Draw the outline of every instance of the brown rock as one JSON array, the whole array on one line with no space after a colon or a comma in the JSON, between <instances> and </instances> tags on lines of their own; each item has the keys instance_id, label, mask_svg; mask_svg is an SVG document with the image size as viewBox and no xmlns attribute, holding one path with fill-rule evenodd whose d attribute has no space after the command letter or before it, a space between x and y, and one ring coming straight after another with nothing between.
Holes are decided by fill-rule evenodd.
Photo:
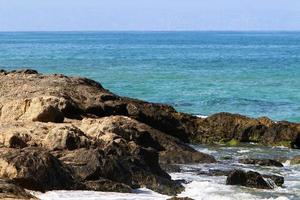
<instances>
[{"instance_id":1,"label":"brown rock","mask_svg":"<svg viewBox=\"0 0 300 200\"><path fill-rule=\"evenodd\" d=\"M29 193L27 192L22 188L16 185L11 181L2 179L0 179L0 199L13 200L17 199L22 200L32 200L37 199Z\"/></svg>"},{"instance_id":2,"label":"brown rock","mask_svg":"<svg viewBox=\"0 0 300 200\"><path fill-rule=\"evenodd\" d=\"M160 162L163 164L174 164L197 163L206 163L217 162L212 156L205 154L199 152L190 147L176 138L163 133L161 131L154 129L147 125L125 116L112 116L98 119L84 119L82 122L81 129L85 132L91 137L95 137L101 139L106 138L104 133L108 133L107 138L111 139L112 137L116 138L118 136L123 138L128 141L133 141L139 145L146 148L150 147L160 152Z\"/></svg>"},{"instance_id":3,"label":"brown rock","mask_svg":"<svg viewBox=\"0 0 300 200\"><path fill-rule=\"evenodd\" d=\"M267 159L243 159L239 160L240 163L247 164L257 165L264 166L268 166L283 167L282 163L279 162L275 160Z\"/></svg>"},{"instance_id":4,"label":"brown rock","mask_svg":"<svg viewBox=\"0 0 300 200\"><path fill-rule=\"evenodd\" d=\"M47 190L64 189L70 188L73 184L73 180L68 171L61 165L60 161L53 156L49 153L41 149L37 148L27 148L20 150L21 149L0 148L0 178L7 178L14 181L17 184L27 189L43 191Z\"/></svg>"},{"instance_id":5,"label":"brown rock","mask_svg":"<svg viewBox=\"0 0 300 200\"><path fill-rule=\"evenodd\" d=\"M87 138L83 132L79 129L76 127L72 125L58 125L58 126L50 130L48 134L46 136L43 142L44 146L48 149L53 150L63 150L65 149L72 150L84 147L90 147L92 143L89 138Z\"/></svg>"},{"instance_id":6,"label":"brown rock","mask_svg":"<svg viewBox=\"0 0 300 200\"><path fill-rule=\"evenodd\" d=\"M263 176L256 172L252 171L244 172L246 171L239 170L235 170L231 172L230 172L227 178L226 183L228 185L239 185L247 187L262 189L274 189L272 188L274 187L264 180Z\"/></svg>"}]
</instances>

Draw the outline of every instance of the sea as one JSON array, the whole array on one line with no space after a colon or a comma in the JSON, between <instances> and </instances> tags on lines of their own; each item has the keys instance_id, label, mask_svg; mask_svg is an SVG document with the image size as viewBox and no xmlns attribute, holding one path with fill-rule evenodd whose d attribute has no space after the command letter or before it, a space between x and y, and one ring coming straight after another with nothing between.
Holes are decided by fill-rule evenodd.
<instances>
[{"instance_id":1,"label":"sea","mask_svg":"<svg viewBox=\"0 0 300 200\"><path fill-rule=\"evenodd\" d=\"M226 112L237 113L253 117L266 116L276 121L285 120L296 122L300 122L300 32L208 32L0 32L0 69L10 70L22 68L30 68L46 74L55 73L61 73L74 76L84 76L100 82L104 87L117 94L137 98L148 101L168 104L173 106L179 111L203 116L207 116L219 112ZM174 179L187 179L186 190L179 196L186 196L199 200L219 199L224 200L244 199L293 200L300 199L300 166L290 166L289 160L292 156L300 154L300 150L292 150L281 147L272 148L255 146L238 147L206 146L199 145L194 147L218 158L231 156L231 160L222 160L216 165L203 165L182 166L184 172L171 174ZM197 170L221 168L225 169L232 168L252 169L265 173L270 172L284 176L286 181L283 188L275 188L275 190L261 190L225 185L226 176L212 177L196 174ZM106 200L133 199L165 199L170 198L141 187L132 194L126 194L80 191L54 191L36 195L45 200L60 199L102 199ZM270 167L247 166L238 163L236 159L245 157L275 158L283 157L287 158L283 168L278 169Z\"/></svg>"}]
</instances>

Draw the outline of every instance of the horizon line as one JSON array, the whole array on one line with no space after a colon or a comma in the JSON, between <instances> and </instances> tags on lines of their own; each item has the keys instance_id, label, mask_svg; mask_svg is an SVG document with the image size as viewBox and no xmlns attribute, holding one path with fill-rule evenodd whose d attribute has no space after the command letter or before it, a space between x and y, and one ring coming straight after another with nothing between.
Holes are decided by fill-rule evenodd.
<instances>
[{"instance_id":1,"label":"horizon line","mask_svg":"<svg viewBox=\"0 0 300 200\"><path fill-rule=\"evenodd\" d=\"M258 30L254 29L246 30L225 30L219 29L221 30L0 30L0 33L7 33L16 32L14 33L21 32L19 33L24 32L300 32L300 28L299 30L282 30L278 29L270 30Z\"/></svg>"}]
</instances>

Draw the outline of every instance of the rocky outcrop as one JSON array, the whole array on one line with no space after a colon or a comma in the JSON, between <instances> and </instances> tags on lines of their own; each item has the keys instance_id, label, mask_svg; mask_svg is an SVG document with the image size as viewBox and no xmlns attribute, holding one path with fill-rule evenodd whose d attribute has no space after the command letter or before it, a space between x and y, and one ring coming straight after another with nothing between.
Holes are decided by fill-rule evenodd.
<instances>
[{"instance_id":1,"label":"rocky outcrop","mask_svg":"<svg viewBox=\"0 0 300 200\"><path fill-rule=\"evenodd\" d=\"M44 75L33 70L7 71L1 70L0 75L0 178L11 179L16 184L27 189L44 191L55 189L87 189L101 191L111 191L128 192L137 187L146 187L163 194L174 195L181 191L183 187L179 182L175 181L161 168L170 169L178 164L197 163L211 163L217 161L211 156L194 150L187 142L213 143L227 142L233 140L239 142L257 142L269 145L276 145L283 143L295 148L300 147L299 124L284 122L276 123L266 118L254 119L242 116L225 113L217 114L204 119L187 114L178 112L172 107L168 105L146 102L134 99L118 96L103 88L101 84L89 79L77 77L68 77L60 74Z\"/></svg>"},{"instance_id":2,"label":"rocky outcrop","mask_svg":"<svg viewBox=\"0 0 300 200\"><path fill-rule=\"evenodd\" d=\"M296 123L286 122L275 122L265 117L255 119L240 115L236 114L224 113L219 113L208 117L204 119L197 119L197 125L196 132L191 136L191 140L195 142L202 143L230 143L231 141L244 142L251 142L260 143L264 145L279 146L285 146L293 148L300 148L300 124Z\"/></svg>"},{"instance_id":3,"label":"rocky outcrop","mask_svg":"<svg viewBox=\"0 0 300 200\"><path fill-rule=\"evenodd\" d=\"M0 179L0 199L13 200L17 200L15 199L22 200L35 200L36 198L22 188L16 185L11 181L2 179Z\"/></svg>"},{"instance_id":4,"label":"rocky outcrop","mask_svg":"<svg viewBox=\"0 0 300 200\"><path fill-rule=\"evenodd\" d=\"M227 178L226 183L228 185L239 185L247 187L262 189L273 189L273 186L264 179L263 176L256 172L252 171L244 172L246 171L240 170L235 170L231 172L230 172Z\"/></svg>"},{"instance_id":5,"label":"rocky outcrop","mask_svg":"<svg viewBox=\"0 0 300 200\"><path fill-rule=\"evenodd\" d=\"M6 178L14 181L17 185L27 189L43 191L58 189L86 189L90 190L128 192L135 188L146 187L164 194L175 195L183 189L180 183L175 181L162 169L160 165L205 162L215 162L214 157L198 152L183 142L189 141L189 136L194 129L192 125L196 117L176 112L174 108L166 105L150 103L118 96L105 89L98 83L89 79L59 75L43 75L33 70L10 71L0 71L0 166L0 178Z\"/></svg>"}]
</instances>

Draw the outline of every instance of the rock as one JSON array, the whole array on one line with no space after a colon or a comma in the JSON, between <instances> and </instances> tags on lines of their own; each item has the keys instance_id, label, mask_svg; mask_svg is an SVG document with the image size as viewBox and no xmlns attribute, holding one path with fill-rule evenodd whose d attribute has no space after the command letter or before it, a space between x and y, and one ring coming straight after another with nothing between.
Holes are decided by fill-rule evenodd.
<instances>
[{"instance_id":1,"label":"rock","mask_svg":"<svg viewBox=\"0 0 300 200\"><path fill-rule=\"evenodd\" d=\"M113 135L116 139L116 135L123 138L128 141L133 141L139 145L146 148L150 147L160 152L160 164L176 164L199 163L209 163L216 162L213 156L208 155L197 151L187 145L176 138L163 133L161 131L154 129L147 125L125 116L112 116L98 119L85 119L83 120L80 128L89 136L101 139L105 138L106 132L110 135L106 137L111 138Z\"/></svg>"},{"instance_id":2,"label":"rock","mask_svg":"<svg viewBox=\"0 0 300 200\"><path fill-rule=\"evenodd\" d=\"M197 171L196 169L197 174L199 175L216 176L230 176L228 175L232 173L236 170L228 170L214 169L210 169L207 171L201 171L203 170ZM261 176L264 178L272 180L276 185L281 187L284 183L284 177L275 175L270 175L262 174Z\"/></svg>"},{"instance_id":3,"label":"rock","mask_svg":"<svg viewBox=\"0 0 300 200\"><path fill-rule=\"evenodd\" d=\"M234 144L238 144L238 142L254 142L272 146L285 146L293 148L300 148L300 124L296 123L286 122L275 122L265 117L255 119L240 115L236 114L224 113L218 113L213 115L206 118L198 118L196 124L197 127L195 132L192 133L191 140L195 142L206 143L223 143L231 144L234 140Z\"/></svg>"},{"instance_id":4,"label":"rock","mask_svg":"<svg viewBox=\"0 0 300 200\"><path fill-rule=\"evenodd\" d=\"M88 181L84 182L84 184L88 190L98 191L109 192L117 192L126 193L130 193L132 192L132 188L125 184L119 183L106 179L100 178L100 179L93 181Z\"/></svg>"},{"instance_id":5,"label":"rock","mask_svg":"<svg viewBox=\"0 0 300 200\"><path fill-rule=\"evenodd\" d=\"M0 118L1 121L13 121L17 120L28 121L53 122L58 123L63 122L64 116L61 110L65 107L64 103L66 103L63 98L52 97L50 96L48 97L38 97L30 99L19 99L13 100L6 102L2 102L2 106Z\"/></svg>"},{"instance_id":6,"label":"rock","mask_svg":"<svg viewBox=\"0 0 300 200\"><path fill-rule=\"evenodd\" d=\"M263 175L264 178L266 178L270 179L278 186L282 187L284 183L284 177L275 175Z\"/></svg>"},{"instance_id":7,"label":"rock","mask_svg":"<svg viewBox=\"0 0 300 200\"><path fill-rule=\"evenodd\" d=\"M89 79L77 77L68 77L60 74L48 75L40 74L34 70L23 70L21 71L0 71L0 178L8 178L18 185L27 189L44 191L56 189L85 189L103 191L115 191L126 192L138 187L146 187L163 194L174 195L182 191L183 187L179 181L175 181L160 167L169 168L182 164L195 163L209 163L216 162L214 157L197 151L185 142L236 144L243 142L256 142L267 145L277 145L283 142L294 148L300 148L299 124L286 122L280 122L276 123L267 118L261 118L255 119L239 115L224 113L216 114L205 119L178 112L173 107L164 104L150 103L134 99L118 96L103 88L101 84ZM282 181L278 178L277 183Z\"/></svg>"},{"instance_id":8,"label":"rock","mask_svg":"<svg viewBox=\"0 0 300 200\"><path fill-rule=\"evenodd\" d=\"M132 188L145 187L164 194L170 194L168 195L176 194L182 190L182 186L174 181L171 180L170 176L161 169L158 163L158 156L157 152L142 148L131 142L128 147L123 139L117 139L116 141L112 141L101 149L79 149L74 151L64 152L60 155L57 155L61 161L71 168L78 180L83 181L96 181L103 178L119 183L126 184Z\"/></svg>"},{"instance_id":9,"label":"rock","mask_svg":"<svg viewBox=\"0 0 300 200\"><path fill-rule=\"evenodd\" d=\"M165 171L169 173L175 173L180 172L182 171L179 165L173 164L161 164L161 168Z\"/></svg>"},{"instance_id":10,"label":"rock","mask_svg":"<svg viewBox=\"0 0 300 200\"><path fill-rule=\"evenodd\" d=\"M295 157L291 159L291 164L293 165L300 164L300 154L299 156L295 156Z\"/></svg>"},{"instance_id":11,"label":"rock","mask_svg":"<svg viewBox=\"0 0 300 200\"><path fill-rule=\"evenodd\" d=\"M16 185L11 181L2 179L0 179L0 199L13 200L13 199L26 200L32 200L37 199L29 193L27 192L22 188Z\"/></svg>"},{"instance_id":12,"label":"rock","mask_svg":"<svg viewBox=\"0 0 300 200\"><path fill-rule=\"evenodd\" d=\"M265 133L262 140L263 143L276 146L284 146L294 148L300 148L300 124L287 122L281 121L283 122L278 122L269 127L269 128Z\"/></svg>"},{"instance_id":13,"label":"rock","mask_svg":"<svg viewBox=\"0 0 300 200\"><path fill-rule=\"evenodd\" d=\"M282 163L279 162L275 160L267 159L240 159L239 162L245 164L259 165L262 166L268 166L283 167Z\"/></svg>"},{"instance_id":14,"label":"rock","mask_svg":"<svg viewBox=\"0 0 300 200\"><path fill-rule=\"evenodd\" d=\"M17 184L27 189L34 190L42 191L49 190L66 189L72 187L74 183L72 178L69 173L61 164L59 160L49 153L41 149L37 148L12 149L9 148L0 148L0 178L7 178L14 181Z\"/></svg>"},{"instance_id":15,"label":"rock","mask_svg":"<svg viewBox=\"0 0 300 200\"><path fill-rule=\"evenodd\" d=\"M262 189L273 189L273 188L268 182L264 180L263 176L256 172L252 171L244 172L246 171L239 170L235 170L231 172L230 173L227 178L226 183L228 185L239 185L247 187Z\"/></svg>"},{"instance_id":16,"label":"rock","mask_svg":"<svg viewBox=\"0 0 300 200\"><path fill-rule=\"evenodd\" d=\"M68 126L64 125L60 125L50 130L43 142L45 147L51 150L61 150L65 149L72 150L84 147L90 147L92 143L89 138L87 138L83 132L79 129L76 127L72 125Z\"/></svg>"},{"instance_id":17,"label":"rock","mask_svg":"<svg viewBox=\"0 0 300 200\"><path fill-rule=\"evenodd\" d=\"M85 78L71 77L57 74L53 75L46 75L40 74L33 70L24 70L20 72L16 71L0 73L0 121L21 121L62 122L66 119L96 118L114 115L123 115L132 118L164 133L178 139L182 142L209 143L227 143L231 141L242 142L255 142L274 146L283 145L295 148L300 148L300 125L296 123L284 122L280 122L276 123L265 117L255 119L235 114L223 113L219 113L206 118L200 118L187 114L177 112L173 107L163 104L150 103L134 99L118 96L103 88L99 83Z\"/></svg>"}]
</instances>

